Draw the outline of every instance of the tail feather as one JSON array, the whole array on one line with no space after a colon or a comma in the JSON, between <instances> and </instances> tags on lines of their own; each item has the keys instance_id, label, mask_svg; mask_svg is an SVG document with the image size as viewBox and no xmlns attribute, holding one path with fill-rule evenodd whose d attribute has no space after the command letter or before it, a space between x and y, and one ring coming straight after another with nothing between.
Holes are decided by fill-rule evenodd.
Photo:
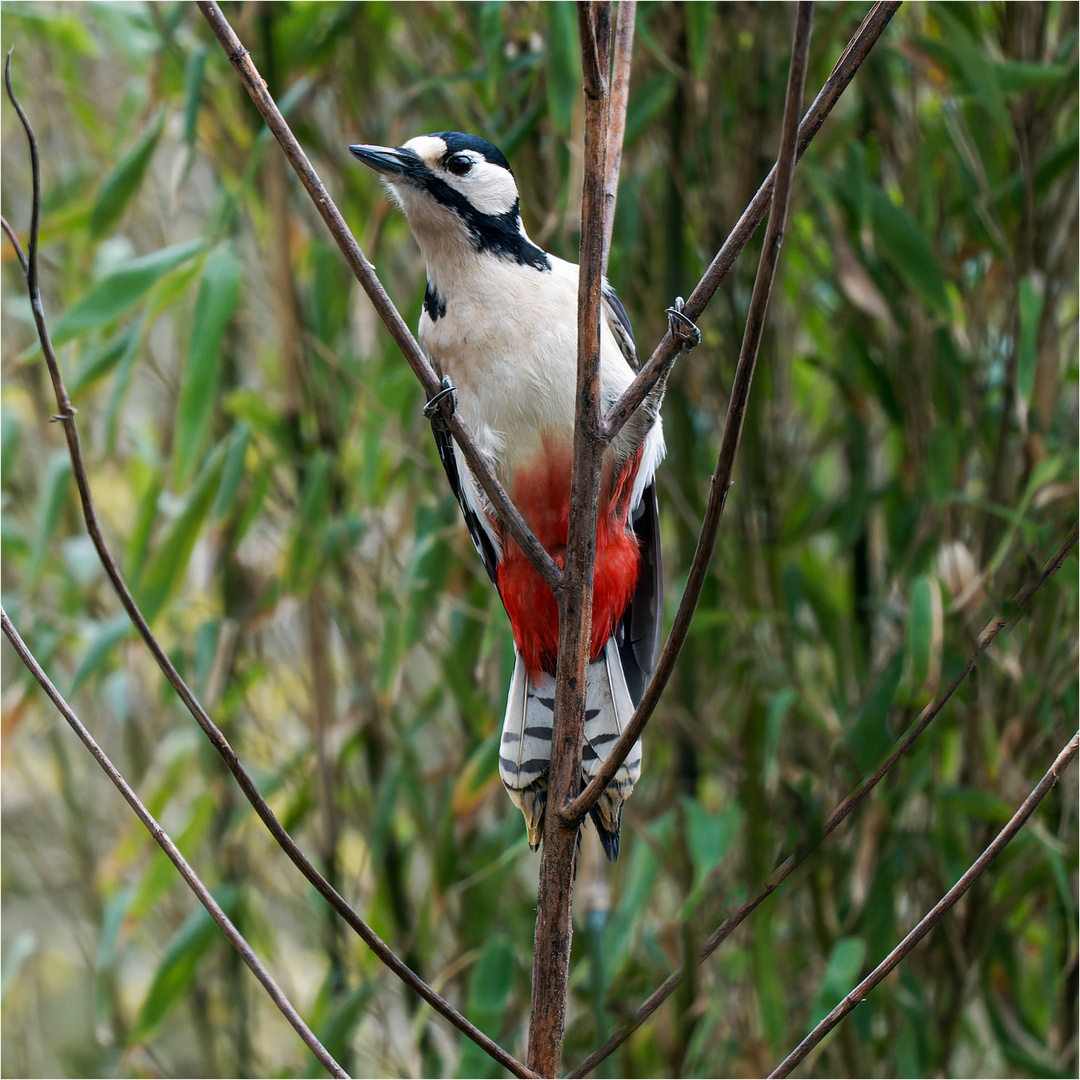
<instances>
[{"instance_id":1,"label":"tail feather","mask_svg":"<svg viewBox=\"0 0 1080 1080\"><path fill-rule=\"evenodd\" d=\"M521 655L517 653L501 738L499 762L499 773L510 798L524 814L530 847L536 851L541 843L548 784L554 704L555 679L543 672L537 680L528 675ZM634 711L615 643L610 639L598 659L588 666L586 690L587 694L582 766L583 781L588 782L596 775ZM622 807L641 775L641 743L639 739L590 814L610 861L618 858Z\"/></svg>"},{"instance_id":2,"label":"tail feather","mask_svg":"<svg viewBox=\"0 0 1080 1080\"><path fill-rule=\"evenodd\" d=\"M587 678L587 704L582 765L583 779L587 782L596 776L633 714L634 706L630 697L615 641L610 638L599 658L589 666ZM639 738L590 813L610 862L615 861L619 852L622 805L632 792L641 775L642 747Z\"/></svg>"},{"instance_id":3,"label":"tail feather","mask_svg":"<svg viewBox=\"0 0 1080 1080\"><path fill-rule=\"evenodd\" d=\"M541 844L550 763L554 702L555 680L543 672L539 681L530 678L520 653L515 651L515 665L501 738L499 764L500 776L509 796L525 817L530 847L535 851Z\"/></svg>"}]
</instances>

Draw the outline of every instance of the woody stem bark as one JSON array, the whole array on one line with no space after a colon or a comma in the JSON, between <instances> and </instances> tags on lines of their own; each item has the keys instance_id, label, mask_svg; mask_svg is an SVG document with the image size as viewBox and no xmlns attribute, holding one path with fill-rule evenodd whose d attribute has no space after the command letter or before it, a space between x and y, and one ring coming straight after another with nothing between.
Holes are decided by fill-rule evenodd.
<instances>
[{"instance_id":1,"label":"woody stem bark","mask_svg":"<svg viewBox=\"0 0 1080 1080\"><path fill-rule=\"evenodd\" d=\"M610 42L610 3L577 3L583 62L585 113L585 176L583 185L578 306L578 370L574 451L568 539L561 582L556 590L560 622L559 647L548 793L548 807L562 807L578 793L586 696L586 674L591 642L593 578L601 465L604 449L600 395L600 318L604 215L604 170L607 136L607 78ZM542 1076L556 1076L560 1073L572 925L572 893L578 828L566 825L557 813L546 813L538 892L528 1066Z\"/></svg>"}]
</instances>

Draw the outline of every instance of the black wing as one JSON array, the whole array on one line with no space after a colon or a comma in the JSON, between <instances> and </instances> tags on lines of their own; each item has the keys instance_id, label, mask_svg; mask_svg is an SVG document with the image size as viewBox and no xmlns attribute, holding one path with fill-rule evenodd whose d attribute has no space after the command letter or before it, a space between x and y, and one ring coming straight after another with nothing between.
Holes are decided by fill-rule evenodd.
<instances>
[{"instance_id":1,"label":"black wing","mask_svg":"<svg viewBox=\"0 0 1080 1080\"><path fill-rule=\"evenodd\" d=\"M457 463L453 437L449 429L437 414L431 420L432 428L439 456L451 488L461 509L472 540L483 562L489 577L498 590L496 570L499 560L496 550L478 515L470 506L465 498Z\"/></svg>"},{"instance_id":2,"label":"black wing","mask_svg":"<svg viewBox=\"0 0 1080 1080\"><path fill-rule=\"evenodd\" d=\"M630 524L639 541L641 556L640 571L634 595L620 622L616 636L620 659L630 696L636 706L640 701L658 659L663 616L663 591L661 547L656 489L654 480L644 490L640 504L633 514Z\"/></svg>"},{"instance_id":3,"label":"black wing","mask_svg":"<svg viewBox=\"0 0 1080 1080\"><path fill-rule=\"evenodd\" d=\"M636 342L630 322L626 312L610 284L605 279L602 284L602 296L607 309L608 324L626 360L633 371L638 371L640 366L636 348Z\"/></svg>"}]
</instances>

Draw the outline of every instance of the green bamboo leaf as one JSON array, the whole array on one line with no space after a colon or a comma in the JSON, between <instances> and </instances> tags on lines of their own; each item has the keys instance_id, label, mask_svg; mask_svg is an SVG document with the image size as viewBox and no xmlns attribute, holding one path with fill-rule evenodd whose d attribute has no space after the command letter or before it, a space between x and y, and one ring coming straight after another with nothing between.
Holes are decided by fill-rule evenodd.
<instances>
[{"instance_id":1,"label":"green bamboo leaf","mask_svg":"<svg viewBox=\"0 0 1080 1080\"><path fill-rule=\"evenodd\" d=\"M204 246L202 240L194 240L168 247L134 259L111 273L65 313L57 322L52 337L54 345L59 345L83 333L107 324L131 307L164 275L197 255Z\"/></svg>"},{"instance_id":2,"label":"green bamboo leaf","mask_svg":"<svg viewBox=\"0 0 1080 1080\"><path fill-rule=\"evenodd\" d=\"M871 188L869 195L871 219L879 251L911 288L920 295L936 314L948 315L950 306L944 278L941 272L933 248L914 218L901 207L896 205L881 189Z\"/></svg>"},{"instance_id":3,"label":"green bamboo leaf","mask_svg":"<svg viewBox=\"0 0 1080 1080\"><path fill-rule=\"evenodd\" d=\"M956 434L950 427L941 424L932 431L928 442L926 458L926 475L928 491L936 504L941 504L952 498L956 488L957 460Z\"/></svg>"},{"instance_id":4,"label":"green bamboo leaf","mask_svg":"<svg viewBox=\"0 0 1080 1080\"><path fill-rule=\"evenodd\" d=\"M515 965L514 950L506 937L500 934L489 938L471 980L466 1016L479 1028L493 1038L497 1038L511 988ZM503 1070L474 1042L461 1035L461 1054L457 1076L483 1078L501 1076Z\"/></svg>"},{"instance_id":5,"label":"green bamboo leaf","mask_svg":"<svg viewBox=\"0 0 1080 1080\"><path fill-rule=\"evenodd\" d=\"M246 454L250 439L251 429L243 420L235 426L229 440L221 479L211 516L217 522L227 515L233 508L240 481L243 475Z\"/></svg>"},{"instance_id":6,"label":"green bamboo leaf","mask_svg":"<svg viewBox=\"0 0 1080 1080\"><path fill-rule=\"evenodd\" d=\"M126 637L133 628L128 616L124 611L97 624L91 635L87 650L74 675L70 691L73 695L90 677L102 667L114 647Z\"/></svg>"},{"instance_id":7,"label":"green bamboo leaf","mask_svg":"<svg viewBox=\"0 0 1080 1080\"><path fill-rule=\"evenodd\" d=\"M715 5L704 3L688 3L680 6L686 22L686 30L687 52L694 77L700 80L704 78L706 70L709 50L711 42L709 32Z\"/></svg>"},{"instance_id":8,"label":"green bamboo leaf","mask_svg":"<svg viewBox=\"0 0 1080 1080\"><path fill-rule=\"evenodd\" d=\"M312 459L308 467L300 495L297 517L298 524L294 533L284 577L290 589L298 589L306 574L313 572L318 567L323 551L323 543L329 512L330 486L333 462L329 454L320 450Z\"/></svg>"},{"instance_id":9,"label":"green bamboo leaf","mask_svg":"<svg viewBox=\"0 0 1080 1080\"><path fill-rule=\"evenodd\" d=\"M1030 404L1034 386L1038 354L1038 333L1044 305L1044 296L1034 275L1029 275L1020 281L1018 296L1020 323L1017 347L1017 387L1024 400Z\"/></svg>"},{"instance_id":10,"label":"green bamboo leaf","mask_svg":"<svg viewBox=\"0 0 1080 1080\"><path fill-rule=\"evenodd\" d=\"M121 217L129 202L139 189L164 128L166 116L163 106L157 112L146 131L136 144L118 164L102 184L90 214L89 226L91 238L99 238L109 231Z\"/></svg>"},{"instance_id":11,"label":"green bamboo leaf","mask_svg":"<svg viewBox=\"0 0 1080 1080\"><path fill-rule=\"evenodd\" d=\"M668 105L677 90L678 77L671 71L663 70L648 78L642 85L632 92L628 105L625 135L625 141L629 146Z\"/></svg>"},{"instance_id":12,"label":"green bamboo leaf","mask_svg":"<svg viewBox=\"0 0 1080 1080\"><path fill-rule=\"evenodd\" d=\"M1012 60L1002 60L993 65L994 74L1003 93L1013 94L1063 85L1070 79L1075 83L1076 70L1075 66L1060 64L1042 64Z\"/></svg>"},{"instance_id":13,"label":"green bamboo leaf","mask_svg":"<svg viewBox=\"0 0 1080 1080\"><path fill-rule=\"evenodd\" d=\"M186 499L182 510L170 524L141 576L137 594L141 610L148 623L155 619L185 571L201 527L211 507L224 461L225 443L217 446L206 463Z\"/></svg>"},{"instance_id":14,"label":"green bamboo leaf","mask_svg":"<svg viewBox=\"0 0 1080 1080\"><path fill-rule=\"evenodd\" d=\"M129 900L129 914L134 919L142 918L155 909L167 891L178 883L176 869L166 854L155 845ZM175 835L175 842L181 850L190 851L203 841L212 826L216 811L214 797L205 792L194 799L187 821L179 835ZM158 817L174 796L192 762L191 748L186 748L170 762L166 773L155 794L158 805L154 813Z\"/></svg>"},{"instance_id":15,"label":"green bamboo leaf","mask_svg":"<svg viewBox=\"0 0 1080 1080\"><path fill-rule=\"evenodd\" d=\"M0 473L6 476L12 476L10 471L15 465L20 444L21 426L17 416L13 413L5 409L0 416Z\"/></svg>"},{"instance_id":16,"label":"green bamboo leaf","mask_svg":"<svg viewBox=\"0 0 1080 1080\"><path fill-rule=\"evenodd\" d=\"M205 263L195 306L188 358L182 376L177 408L173 455L173 473L175 486L181 490L189 483L209 434L211 421L216 402L224 333L238 301L241 266L230 246L224 245L212 251Z\"/></svg>"},{"instance_id":17,"label":"green bamboo leaf","mask_svg":"<svg viewBox=\"0 0 1080 1080\"><path fill-rule=\"evenodd\" d=\"M938 808L940 812L961 814L974 820L997 824L1003 824L1011 818L1014 808L997 794L985 790L967 787L941 787L938 792Z\"/></svg>"},{"instance_id":18,"label":"green bamboo leaf","mask_svg":"<svg viewBox=\"0 0 1080 1080\"><path fill-rule=\"evenodd\" d=\"M201 97L208 50L205 45L199 45L190 52L185 65L183 91L184 115L183 136L184 142L190 146L195 142L198 114L201 102Z\"/></svg>"},{"instance_id":19,"label":"green bamboo leaf","mask_svg":"<svg viewBox=\"0 0 1080 1080\"><path fill-rule=\"evenodd\" d=\"M903 650L898 650L878 678L859 711L855 721L845 738L855 758L858 770L864 774L877 763L893 744L894 740L888 728L888 715L899 685L902 670Z\"/></svg>"},{"instance_id":20,"label":"green bamboo leaf","mask_svg":"<svg viewBox=\"0 0 1080 1080\"><path fill-rule=\"evenodd\" d=\"M158 968L128 1039L128 1046L134 1046L146 1041L153 1035L171 1008L185 996L196 974L199 963L214 944L221 939L219 928L201 904L184 922L170 941L164 958ZM235 909L237 897L235 890L227 887L214 896L228 915Z\"/></svg>"},{"instance_id":21,"label":"green bamboo leaf","mask_svg":"<svg viewBox=\"0 0 1080 1080\"><path fill-rule=\"evenodd\" d=\"M35 539L30 565L27 571L27 585L32 585L36 580L45 556L49 550L50 542L67 499L71 474L71 465L67 450L57 449L49 458L39 495L35 517L36 522Z\"/></svg>"},{"instance_id":22,"label":"green bamboo leaf","mask_svg":"<svg viewBox=\"0 0 1080 1080\"><path fill-rule=\"evenodd\" d=\"M556 133L564 137L569 135L573 108L580 89L580 49L577 35L576 18L573 5L563 0L554 0L545 6L548 17L548 43L547 94L550 114Z\"/></svg>"},{"instance_id":23,"label":"green bamboo leaf","mask_svg":"<svg viewBox=\"0 0 1080 1080\"><path fill-rule=\"evenodd\" d=\"M848 937L840 939L833 945L818 992L810 1019L810 1026L814 1026L830 1012L857 984L866 953L866 942L860 938Z\"/></svg>"},{"instance_id":24,"label":"green bamboo leaf","mask_svg":"<svg viewBox=\"0 0 1080 1080\"><path fill-rule=\"evenodd\" d=\"M911 585L907 643L908 666L912 703L918 704L936 683L940 673L942 638L942 607L940 585L936 578L918 576Z\"/></svg>"},{"instance_id":25,"label":"green bamboo leaf","mask_svg":"<svg viewBox=\"0 0 1080 1080\"><path fill-rule=\"evenodd\" d=\"M84 353L74 374L67 382L68 391L72 396L108 375L122 360L132 347L133 339L138 337L139 327L131 327Z\"/></svg>"}]
</instances>

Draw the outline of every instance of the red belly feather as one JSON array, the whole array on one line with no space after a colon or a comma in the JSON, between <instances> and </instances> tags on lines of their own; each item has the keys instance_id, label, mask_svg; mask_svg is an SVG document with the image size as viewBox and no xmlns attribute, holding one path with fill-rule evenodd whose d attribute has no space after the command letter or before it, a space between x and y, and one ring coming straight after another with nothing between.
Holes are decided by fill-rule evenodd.
<instances>
[{"instance_id":1,"label":"red belly feather","mask_svg":"<svg viewBox=\"0 0 1080 1080\"><path fill-rule=\"evenodd\" d=\"M630 602L639 575L640 553L636 536L627 527L628 501L641 456L640 449L612 484L607 468L602 482L598 515L591 640L592 659L596 660ZM558 612L555 597L512 538L503 537L502 559L497 570L498 585L512 626L515 642L530 675L555 674L558 649ZM568 532L571 460L566 453L547 453L535 468L515 471L510 494L539 541L562 568Z\"/></svg>"}]
</instances>

